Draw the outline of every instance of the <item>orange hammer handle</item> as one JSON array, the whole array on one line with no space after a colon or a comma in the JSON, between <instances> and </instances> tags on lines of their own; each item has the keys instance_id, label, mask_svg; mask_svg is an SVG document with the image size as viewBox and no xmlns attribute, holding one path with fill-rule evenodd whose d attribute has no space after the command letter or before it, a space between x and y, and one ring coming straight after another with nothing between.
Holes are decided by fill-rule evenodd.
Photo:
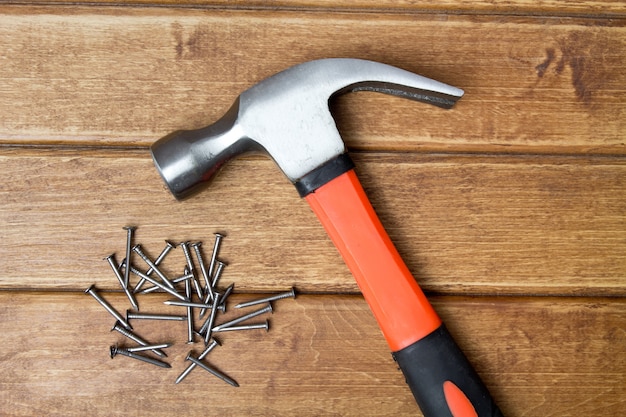
<instances>
[{"instance_id":1,"label":"orange hammer handle","mask_svg":"<svg viewBox=\"0 0 626 417\"><path fill-rule=\"evenodd\" d=\"M368 303L392 351L398 351L421 339L435 330L441 325L441 321L428 301L396 249L377 216L353 170L349 170L304 197L323 225L351 271L364 297Z\"/></svg>"},{"instance_id":2,"label":"orange hammer handle","mask_svg":"<svg viewBox=\"0 0 626 417\"><path fill-rule=\"evenodd\" d=\"M371 309L418 404L426 417L503 417L480 378L445 327L401 258L382 225L368 199L353 169L349 169L304 196L318 217L346 262Z\"/></svg>"}]
</instances>

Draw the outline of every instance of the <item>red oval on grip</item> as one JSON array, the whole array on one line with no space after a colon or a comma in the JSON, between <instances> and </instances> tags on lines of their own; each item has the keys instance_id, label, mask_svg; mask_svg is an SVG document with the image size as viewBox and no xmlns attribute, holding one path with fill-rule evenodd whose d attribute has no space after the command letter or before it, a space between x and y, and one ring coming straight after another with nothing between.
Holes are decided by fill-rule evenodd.
<instances>
[{"instance_id":1,"label":"red oval on grip","mask_svg":"<svg viewBox=\"0 0 626 417\"><path fill-rule=\"evenodd\" d=\"M444 395L451 413L455 417L479 417L469 399L465 395L460 388L450 381L445 381L443 385Z\"/></svg>"}]
</instances>

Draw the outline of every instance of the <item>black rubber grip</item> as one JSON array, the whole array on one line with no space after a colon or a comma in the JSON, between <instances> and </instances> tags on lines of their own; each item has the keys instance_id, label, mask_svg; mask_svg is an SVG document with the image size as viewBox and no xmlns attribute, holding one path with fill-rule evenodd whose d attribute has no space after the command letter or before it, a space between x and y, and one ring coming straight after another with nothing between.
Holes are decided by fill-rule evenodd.
<instances>
[{"instance_id":1,"label":"black rubber grip","mask_svg":"<svg viewBox=\"0 0 626 417\"><path fill-rule=\"evenodd\" d=\"M309 173L299 180L294 184L301 197L304 197L337 177L349 171L355 167L353 162L347 153L344 153L332 159Z\"/></svg>"},{"instance_id":2,"label":"black rubber grip","mask_svg":"<svg viewBox=\"0 0 626 417\"><path fill-rule=\"evenodd\" d=\"M486 387L443 324L431 334L401 350L392 354L400 367L413 394L425 417L462 417L474 415L481 417L502 417L502 414L493 400ZM463 407L463 400L454 404L451 400L458 392L463 394L456 395L457 399L464 396L466 404L470 403L471 407ZM472 407L475 413L471 412Z\"/></svg>"}]
</instances>

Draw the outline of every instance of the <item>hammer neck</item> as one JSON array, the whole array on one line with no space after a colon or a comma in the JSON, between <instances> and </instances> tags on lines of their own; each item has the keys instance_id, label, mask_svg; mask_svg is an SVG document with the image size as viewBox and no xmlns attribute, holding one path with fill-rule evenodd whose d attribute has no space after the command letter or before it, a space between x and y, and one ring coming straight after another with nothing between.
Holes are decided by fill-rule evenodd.
<instances>
[{"instance_id":1,"label":"hammer neck","mask_svg":"<svg viewBox=\"0 0 626 417\"><path fill-rule=\"evenodd\" d=\"M305 197L327 183L341 175L349 171L355 167L354 163L347 153L344 153L332 159L304 176L294 184L301 197Z\"/></svg>"}]
</instances>

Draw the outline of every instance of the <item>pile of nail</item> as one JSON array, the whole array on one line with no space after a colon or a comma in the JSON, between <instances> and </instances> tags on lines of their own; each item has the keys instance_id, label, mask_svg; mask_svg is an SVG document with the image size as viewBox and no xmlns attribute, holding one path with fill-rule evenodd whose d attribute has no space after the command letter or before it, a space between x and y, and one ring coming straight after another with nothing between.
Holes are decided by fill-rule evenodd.
<instances>
[{"instance_id":1,"label":"pile of nail","mask_svg":"<svg viewBox=\"0 0 626 417\"><path fill-rule=\"evenodd\" d=\"M234 386L239 386L237 382L203 360L219 343L214 337L214 333L260 329L269 330L269 321L249 324L247 321L261 315L272 312L272 301L295 297L294 289L270 296L238 304L234 308L256 307L254 311L231 320L218 324L218 312L225 313L227 306L227 299L233 293L234 283L221 290L219 284L220 277L226 264L217 258L224 236L216 232L210 263L206 264L202 252L202 242L191 243L186 241L176 245L168 241L158 257L151 259L143 250L140 244L133 245L135 227L126 226L126 257L118 265L114 253L104 258L109 264L131 306L127 311L125 317L109 303L93 284L85 292L95 299L117 320L113 328L137 345L120 347L116 344L110 347L111 358L121 355L164 368L171 368L170 364L162 360L166 355L163 349L170 347L171 343L151 343L135 333L130 323L136 320L166 320L187 321L187 343L191 344L200 338L204 344L204 349L197 357L190 351L186 358L190 363L175 381L178 385L196 366ZM139 311L137 294L147 294L153 292L166 292L176 299L164 301L164 304L186 308L186 314L181 315L161 314L150 314ZM178 246L182 249L186 262L183 273L175 278L168 277L160 266L169 253ZM194 309L200 309L199 318L207 317L196 331ZM138 257L141 261L143 269L134 263ZM136 284L131 283L131 275ZM146 283L152 284L144 289ZM205 282L202 286L200 278ZM157 355L159 359L149 355Z\"/></svg>"}]
</instances>

